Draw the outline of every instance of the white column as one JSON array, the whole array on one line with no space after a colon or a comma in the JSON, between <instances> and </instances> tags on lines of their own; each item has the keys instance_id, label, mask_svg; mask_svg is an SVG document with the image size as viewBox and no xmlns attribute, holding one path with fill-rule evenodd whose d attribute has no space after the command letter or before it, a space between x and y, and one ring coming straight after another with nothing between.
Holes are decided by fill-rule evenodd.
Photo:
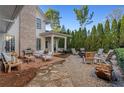
<instances>
[{"instance_id":1,"label":"white column","mask_svg":"<svg viewBox=\"0 0 124 93\"><path fill-rule=\"evenodd\" d=\"M67 37L63 38L65 39L64 42L64 50L67 50Z\"/></svg>"},{"instance_id":2,"label":"white column","mask_svg":"<svg viewBox=\"0 0 124 93\"><path fill-rule=\"evenodd\" d=\"M52 34L51 39L51 52L54 52L54 36Z\"/></svg>"},{"instance_id":3,"label":"white column","mask_svg":"<svg viewBox=\"0 0 124 93\"><path fill-rule=\"evenodd\" d=\"M56 39L56 53L58 50L58 39Z\"/></svg>"}]
</instances>

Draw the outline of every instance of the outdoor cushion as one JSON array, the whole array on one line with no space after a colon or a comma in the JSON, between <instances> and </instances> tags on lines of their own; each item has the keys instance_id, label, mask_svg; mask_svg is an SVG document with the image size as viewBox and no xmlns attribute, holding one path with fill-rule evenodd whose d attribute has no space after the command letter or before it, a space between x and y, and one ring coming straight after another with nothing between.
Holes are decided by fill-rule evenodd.
<instances>
[{"instance_id":1,"label":"outdoor cushion","mask_svg":"<svg viewBox=\"0 0 124 93\"><path fill-rule=\"evenodd\" d=\"M98 50L98 55L101 55L102 54L104 49L102 49L102 48Z\"/></svg>"},{"instance_id":2,"label":"outdoor cushion","mask_svg":"<svg viewBox=\"0 0 124 93\"><path fill-rule=\"evenodd\" d=\"M11 62L12 61L11 57L12 56L7 54L7 53L2 53L4 57L6 62Z\"/></svg>"}]
</instances>

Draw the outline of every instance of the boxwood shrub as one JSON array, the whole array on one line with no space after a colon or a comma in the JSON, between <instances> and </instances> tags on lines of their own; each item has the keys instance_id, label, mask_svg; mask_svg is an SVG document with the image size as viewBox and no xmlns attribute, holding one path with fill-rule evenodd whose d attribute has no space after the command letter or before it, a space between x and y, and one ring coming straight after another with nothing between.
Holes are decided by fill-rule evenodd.
<instances>
[{"instance_id":1,"label":"boxwood shrub","mask_svg":"<svg viewBox=\"0 0 124 93\"><path fill-rule=\"evenodd\" d=\"M120 67L121 67L124 73L124 48L117 48L116 50L115 48L115 53L117 58L117 62Z\"/></svg>"}]
</instances>

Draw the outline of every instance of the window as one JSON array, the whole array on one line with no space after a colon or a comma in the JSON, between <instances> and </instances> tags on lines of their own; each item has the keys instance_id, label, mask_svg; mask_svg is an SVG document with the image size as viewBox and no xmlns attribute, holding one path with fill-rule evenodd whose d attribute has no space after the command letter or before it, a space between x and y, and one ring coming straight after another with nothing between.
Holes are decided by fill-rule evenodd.
<instances>
[{"instance_id":1,"label":"window","mask_svg":"<svg viewBox=\"0 0 124 93\"><path fill-rule=\"evenodd\" d=\"M36 18L36 25L37 29L41 29L41 19L40 18Z\"/></svg>"},{"instance_id":2,"label":"window","mask_svg":"<svg viewBox=\"0 0 124 93\"><path fill-rule=\"evenodd\" d=\"M15 51L15 37L13 36L6 36L6 43L5 48L6 52L10 52Z\"/></svg>"},{"instance_id":3,"label":"window","mask_svg":"<svg viewBox=\"0 0 124 93\"><path fill-rule=\"evenodd\" d=\"M36 46L37 50L41 50L41 39L39 38L37 38L37 42Z\"/></svg>"}]
</instances>

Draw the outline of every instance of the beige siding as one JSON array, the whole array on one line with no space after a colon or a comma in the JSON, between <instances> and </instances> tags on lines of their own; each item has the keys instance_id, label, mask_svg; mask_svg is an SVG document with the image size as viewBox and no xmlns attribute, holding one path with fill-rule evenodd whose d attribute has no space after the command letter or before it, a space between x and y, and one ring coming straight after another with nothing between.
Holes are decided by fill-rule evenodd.
<instances>
[{"instance_id":1,"label":"beige siding","mask_svg":"<svg viewBox=\"0 0 124 93\"><path fill-rule=\"evenodd\" d=\"M41 20L41 29L37 29L36 27L36 38L41 38L41 49L43 49L44 51L45 47L45 38L40 36L40 33L45 32L45 24L44 19L45 21L44 15L40 13L40 12L37 8L35 11L36 16L35 14L36 19L37 18L40 18ZM35 24L36 26L36 21Z\"/></svg>"},{"instance_id":2,"label":"beige siding","mask_svg":"<svg viewBox=\"0 0 124 93\"><path fill-rule=\"evenodd\" d=\"M36 32L35 28L36 30L35 25L35 10L36 6L24 6L20 14L20 53L22 56L22 51L25 49L30 48L34 50L36 50Z\"/></svg>"}]
</instances>

